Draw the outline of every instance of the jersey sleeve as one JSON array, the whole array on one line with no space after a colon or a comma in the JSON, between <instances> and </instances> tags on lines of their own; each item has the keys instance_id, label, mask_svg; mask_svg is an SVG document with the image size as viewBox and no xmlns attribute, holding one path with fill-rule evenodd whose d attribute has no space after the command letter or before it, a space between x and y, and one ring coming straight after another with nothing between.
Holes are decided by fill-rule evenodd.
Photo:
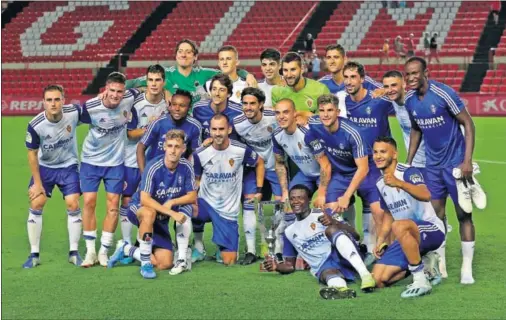
<instances>
[{"instance_id":1,"label":"jersey sleeve","mask_svg":"<svg viewBox=\"0 0 506 320\"><path fill-rule=\"evenodd\" d=\"M25 140L25 144L28 149L38 149L40 145L40 138L38 134L35 130L31 125L32 124L28 124L26 136Z\"/></svg>"},{"instance_id":2,"label":"jersey sleeve","mask_svg":"<svg viewBox=\"0 0 506 320\"><path fill-rule=\"evenodd\" d=\"M139 189L152 195L155 189L156 184L154 180L156 176L156 174L157 166L153 166L152 164L157 162L152 162L144 171L142 175L142 177Z\"/></svg>"},{"instance_id":3,"label":"jersey sleeve","mask_svg":"<svg viewBox=\"0 0 506 320\"><path fill-rule=\"evenodd\" d=\"M458 95L453 88L449 87L444 87L445 94L442 95L442 98L446 101L446 106L451 114L455 116L465 109L465 105L464 104Z\"/></svg>"},{"instance_id":4,"label":"jersey sleeve","mask_svg":"<svg viewBox=\"0 0 506 320\"><path fill-rule=\"evenodd\" d=\"M381 209L385 211L389 211L388 205L386 203L383 197L384 196L380 196L380 203ZM382 193L380 192L379 192L380 194Z\"/></svg>"},{"instance_id":5,"label":"jersey sleeve","mask_svg":"<svg viewBox=\"0 0 506 320\"><path fill-rule=\"evenodd\" d=\"M359 131L359 135L357 136L350 134L350 141L352 148L352 153L354 158L357 159L362 158L368 155L367 151L367 147L366 144L365 146Z\"/></svg>"},{"instance_id":6,"label":"jersey sleeve","mask_svg":"<svg viewBox=\"0 0 506 320\"><path fill-rule=\"evenodd\" d=\"M196 177L198 177L202 176L202 171L203 171L200 159L197 152L194 152L193 155L194 173Z\"/></svg>"},{"instance_id":7,"label":"jersey sleeve","mask_svg":"<svg viewBox=\"0 0 506 320\"><path fill-rule=\"evenodd\" d=\"M329 89L326 85L322 84L321 83L322 87L322 94L330 94L330 90Z\"/></svg>"},{"instance_id":8,"label":"jersey sleeve","mask_svg":"<svg viewBox=\"0 0 506 320\"><path fill-rule=\"evenodd\" d=\"M297 251L290 241L288 239L285 233L284 232L282 236L283 238L283 257L297 257Z\"/></svg>"},{"instance_id":9,"label":"jersey sleeve","mask_svg":"<svg viewBox=\"0 0 506 320\"><path fill-rule=\"evenodd\" d=\"M144 146L151 146L155 138L158 131L158 125L159 121L155 121L150 124L149 125L146 131L142 137L140 141Z\"/></svg>"},{"instance_id":10,"label":"jersey sleeve","mask_svg":"<svg viewBox=\"0 0 506 320\"><path fill-rule=\"evenodd\" d=\"M248 146L246 146L243 162L246 166L252 167L256 166L256 165L258 161L258 154L252 149Z\"/></svg>"},{"instance_id":11,"label":"jersey sleeve","mask_svg":"<svg viewBox=\"0 0 506 320\"><path fill-rule=\"evenodd\" d=\"M79 120L82 123L88 124L91 124L91 117L87 109L87 106L85 102L82 107L81 109L80 107Z\"/></svg>"},{"instance_id":12,"label":"jersey sleeve","mask_svg":"<svg viewBox=\"0 0 506 320\"><path fill-rule=\"evenodd\" d=\"M324 148L317 137L316 138L312 129L308 129L310 130L305 134L304 141L311 151L313 155L317 155L322 153L323 151L324 153Z\"/></svg>"},{"instance_id":13,"label":"jersey sleeve","mask_svg":"<svg viewBox=\"0 0 506 320\"><path fill-rule=\"evenodd\" d=\"M281 156L285 156L285 154L284 150L279 144L273 134L272 139L273 145L273 149L274 153Z\"/></svg>"},{"instance_id":14,"label":"jersey sleeve","mask_svg":"<svg viewBox=\"0 0 506 320\"><path fill-rule=\"evenodd\" d=\"M423 175L420 170L414 167L410 167L404 172L403 176L403 180L414 185L418 185L425 184L424 178Z\"/></svg>"},{"instance_id":15,"label":"jersey sleeve","mask_svg":"<svg viewBox=\"0 0 506 320\"><path fill-rule=\"evenodd\" d=\"M137 109L134 107L132 107L131 112L131 118L127 125L127 130L133 130L137 128L138 126L138 116Z\"/></svg>"},{"instance_id":16,"label":"jersey sleeve","mask_svg":"<svg viewBox=\"0 0 506 320\"><path fill-rule=\"evenodd\" d=\"M126 83L126 87L127 89L139 87L143 87L147 86L146 77L147 76L143 76L132 80L127 80Z\"/></svg>"},{"instance_id":17,"label":"jersey sleeve","mask_svg":"<svg viewBox=\"0 0 506 320\"><path fill-rule=\"evenodd\" d=\"M184 188L186 193L194 191L197 189L196 186L195 175L194 170L189 163L186 166L186 176Z\"/></svg>"},{"instance_id":18,"label":"jersey sleeve","mask_svg":"<svg viewBox=\"0 0 506 320\"><path fill-rule=\"evenodd\" d=\"M190 138L191 139L190 144L192 150L197 150L202 144L202 131L201 127L198 127L196 125L192 131L192 134Z\"/></svg>"},{"instance_id":19,"label":"jersey sleeve","mask_svg":"<svg viewBox=\"0 0 506 320\"><path fill-rule=\"evenodd\" d=\"M141 91L139 91L139 90L135 88L131 88L127 90L134 96L135 99L140 93L141 95Z\"/></svg>"}]
</instances>

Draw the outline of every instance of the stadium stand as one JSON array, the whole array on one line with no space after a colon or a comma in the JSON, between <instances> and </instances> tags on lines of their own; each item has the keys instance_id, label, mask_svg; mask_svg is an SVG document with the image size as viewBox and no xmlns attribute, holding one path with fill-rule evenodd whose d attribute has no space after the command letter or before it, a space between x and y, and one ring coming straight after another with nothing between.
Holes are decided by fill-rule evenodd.
<instances>
[{"instance_id":1,"label":"stadium stand","mask_svg":"<svg viewBox=\"0 0 506 320\"><path fill-rule=\"evenodd\" d=\"M487 70L486 75L480 88L480 92L485 93L496 93L500 92L502 93L506 92L506 64L498 64L496 70Z\"/></svg>"}]
</instances>

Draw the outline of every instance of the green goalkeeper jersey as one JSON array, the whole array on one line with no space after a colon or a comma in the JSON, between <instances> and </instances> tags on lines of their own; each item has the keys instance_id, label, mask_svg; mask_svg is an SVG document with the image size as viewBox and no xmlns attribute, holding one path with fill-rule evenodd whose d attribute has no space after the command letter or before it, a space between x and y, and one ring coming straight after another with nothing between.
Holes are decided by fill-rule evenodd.
<instances>
[{"instance_id":1,"label":"green goalkeeper jersey","mask_svg":"<svg viewBox=\"0 0 506 320\"><path fill-rule=\"evenodd\" d=\"M283 99L287 98L292 100L295 104L297 111L309 111L313 113L317 113L318 108L317 104L317 100L320 95L330 93L328 87L321 83L311 79L305 78L305 86L301 91L295 92L291 87L285 86L274 86L272 90L272 100L273 106L278 102Z\"/></svg>"},{"instance_id":2,"label":"green goalkeeper jersey","mask_svg":"<svg viewBox=\"0 0 506 320\"><path fill-rule=\"evenodd\" d=\"M206 68L198 66L193 67L191 72L187 77L181 74L176 66L165 68L165 79L166 83L164 88L174 94L177 89L182 89L191 92L193 97L192 105L201 100L201 96L206 93L205 86L206 82L211 79L215 75L221 72L218 69ZM142 87L146 86L146 77L144 76L131 80L127 80L127 88L138 87ZM247 71L240 69L238 72L239 76L244 77L248 75Z\"/></svg>"}]
</instances>

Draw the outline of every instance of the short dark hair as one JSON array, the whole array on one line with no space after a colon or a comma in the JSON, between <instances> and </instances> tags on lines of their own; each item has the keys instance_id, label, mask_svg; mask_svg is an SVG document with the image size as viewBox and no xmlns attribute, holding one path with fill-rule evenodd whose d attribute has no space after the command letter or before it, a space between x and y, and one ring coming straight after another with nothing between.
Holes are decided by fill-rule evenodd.
<instances>
[{"instance_id":1,"label":"short dark hair","mask_svg":"<svg viewBox=\"0 0 506 320\"><path fill-rule=\"evenodd\" d=\"M387 136L380 136L375 139L375 143L377 142L381 142L386 143L392 145L397 151L397 144L394 138Z\"/></svg>"},{"instance_id":2,"label":"short dark hair","mask_svg":"<svg viewBox=\"0 0 506 320\"><path fill-rule=\"evenodd\" d=\"M210 86L210 90L212 90L212 86L215 81L219 81L219 83L226 87L228 92L229 97L233 92L233 83L229 76L222 73L218 73L211 78Z\"/></svg>"},{"instance_id":3,"label":"short dark hair","mask_svg":"<svg viewBox=\"0 0 506 320\"><path fill-rule=\"evenodd\" d=\"M230 121L229 117L225 114L220 112L221 113L217 113L210 119L209 123L211 127L211 123L213 120L217 120L226 119L227 125L230 126Z\"/></svg>"},{"instance_id":4,"label":"short dark hair","mask_svg":"<svg viewBox=\"0 0 506 320\"><path fill-rule=\"evenodd\" d=\"M235 53L236 57L236 58L240 58L239 57L238 51L235 46L229 45L225 45L221 47L220 47L218 51L218 55L221 51L222 52L230 51Z\"/></svg>"},{"instance_id":5,"label":"short dark hair","mask_svg":"<svg viewBox=\"0 0 506 320\"><path fill-rule=\"evenodd\" d=\"M405 65L406 66L410 63L414 62L418 62L420 63L422 67L422 71L426 71L427 67L427 63L425 59L417 56L412 56L414 57L410 57L406 62Z\"/></svg>"},{"instance_id":6,"label":"short dark hair","mask_svg":"<svg viewBox=\"0 0 506 320\"><path fill-rule=\"evenodd\" d=\"M192 48L194 55L198 55L199 51L196 43L193 41L189 39L181 39L177 44L175 50L176 55L178 50L181 44L185 43L189 44Z\"/></svg>"},{"instance_id":7,"label":"short dark hair","mask_svg":"<svg viewBox=\"0 0 506 320\"><path fill-rule=\"evenodd\" d=\"M64 96L64 90L62 86L60 85L55 84L51 84L47 86L43 89L43 98L45 97L45 93L49 91L59 91L61 94L63 98Z\"/></svg>"},{"instance_id":8,"label":"short dark hair","mask_svg":"<svg viewBox=\"0 0 506 320\"><path fill-rule=\"evenodd\" d=\"M282 58L282 62L285 63L289 63L295 61L297 61L299 66L302 67L302 58L298 53L294 52L289 52Z\"/></svg>"},{"instance_id":9,"label":"short dark hair","mask_svg":"<svg viewBox=\"0 0 506 320\"><path fill-rule=\"evenodd\" d=\"M355 61L349 61L351 62L347 62L343 68L343 74L346 70L351 69L356 69L361 78L365 78L365 69L363 65Z\"/></svg>"},{"instance_id":10,"label":"short dark hair","mask_svg":"<svg viewBox=\"0 0 506 320\"><path fill-rule=\"evenodd\" d=\"M320 95L317 100L317 104L318 106L326 104L331 104L335 106L337 109L339 106L339 101L336 95L332 94L322 94L324 95Z\"/></svg>"},{"instance_id":11,"label":"short dark hair","mask_svg":"<svg viewBox=\"0 0 506 320\"><path fill-rule=\"evenodd\" d=\"M343 46L339 44L331 44L333 45L328 45L325 49L325 53L329 52L327 51L335 50L339 51L342 56L344 57L346 56L346 52Z\"/></svg>"},{"instance_id":12,"label":"short dark hair","mask_svg":"<svg viewBox=\"0 0 506 320\"><path fill-rule=\"evenodd\" d=\"M116 83L125 84L126 82L126 77L123 73L117 72L112 72L107 76L106 83Z\"/></svg>"},{"instance_id":13,"label":"short dark hair","mask_svg":"<svg viewBox=\"0 0 506 320\"><path fill-rule=\"evenodd\" d=\"M294 190L301 190L305 191L308 197L308 199L311 199L312 197L312 193L310 189L306 186L302 184L296 184L290 188L289 193L290 193Z\"/></svg>"},{"instance_id":14,"label":"short dark hair","mask_svg":"<svg viewBox=\"0 0 506 320\"><path fill-rule=\"evenodd\" d=\"M150 73L160 74L163 80L165 81L165 69L159 64L155 64L149 66L146 71L146 76Z\"/></svg>"},{"instance_id":15,"label":"short dark hair","mask_svg":"<svg viewBox=\"0 0 506 320\"><path fill-rule=\"evenodd\" d=\"M260 57L260 61L262 61L264 59L270 59L276 61L278 64L281 60L281 56L280 52L276 49L272 48L267 48L261 53Z\"/></svg>"},{"instance_id":16,"label":"short dark hair","mask_svg":"<svg viewBox=\"0 0 506 320\"><path fill-rule=\"evenodd\" d=\"M264 92L261 90L257 88L252 87L248 87L244 89L241 94L241 101L243 100L244 96L249 95L251 95L256 97L259 103L265 103L266 98Z\"/></svg>"},{"instance_id":17,"label":"short dark hair","mask_svg":"<svg viewBox=\"0 0 506 320\"><path fill-rule=\"evenodd\" d=\"M391 71L387 71L383 76L382 79L388 78L390 77L394 77L403 79L403 77L402 73L396 70L389 70Z\"/></svg>"},{"instance_id":18,"label":"short dark hair","mask_svg":"<svg viewBox=\"0 0 506 320\"><path fill-rule=\"evenodd\" d=\"M191 106L191 104L193 97L191 93L189 91L181 89L177 89L175 93L172 95L174 96L178 95L183 96L189 99L189 103Z\"/></svg>"}]
</instances>

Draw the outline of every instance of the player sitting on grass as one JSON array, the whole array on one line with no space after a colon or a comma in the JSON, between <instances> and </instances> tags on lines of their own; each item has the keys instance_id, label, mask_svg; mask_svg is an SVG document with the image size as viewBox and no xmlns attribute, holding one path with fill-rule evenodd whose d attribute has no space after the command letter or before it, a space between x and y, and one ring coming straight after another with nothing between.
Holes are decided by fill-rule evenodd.
<instances>
[{"instance_id":1,"label":"player sitting on grass","mask_svg":"<svg viewBox=\"0 0 506 320\"><path fill-rule=\"evenodd\" d=\"M27 223L28 235L31 248L31 253L27 261L23 264L23 268L33 268L40 264L39 255L39 248L42 229L42 213L47 199L51 197L53 188L57 185L64 197L67 209L70 249L69 254L69 262L79 266L82 261L78 251L78 245L82 224L81 211L79 207L80 188L78 168L76 130L80 116L80 108L72 105L64 105L64 96L63 87L56 85L49 85L43 90L44 106L45 110L37 115L28 125L26 137L26 146L28 150L28 161L32 177L29 186L29 193L30 205Z\"/></svg>"},{"instance_id":2,"label":"player sitting on grass","mask_svg":"<svg viewBox=\"0 0 506 320\"><path fill-rule=\"evenodd\" d=\"M374 144L373 153L375 164L382 172L382 176L377 183L377 187L382 197L381 202L383 213L374 218L382 223L378 230L378 245L374 252L380 259L372 270L378 287L387 286L406 277L409 273L413 273L413 281L400 296L404 298L422 296L431 292L431 285L424 272L424 263L421 256L431 252L427 257L427 266L433 285L441 281L438 264L439 256L433 251L441 246L445 238L443 221L438 218L430 202L430 194L423 177L419 169L402 164L397 162L397 148L395 140L389 137L379 137ZM391 232L396 238L392 245L387 246L385 241Z\"/></svg>"},{"instance_id":3,"label":"player sitting on grass","mask_svg":"<svg viewBox=\"0 0 506 320\"><path fill-rule=\"evenodd\" d=\"M276 271L282 274L289 274L295 272L295 261L298 253L310 265L312 274L322 283L328 286L321 289L319 294L325 299L343 299L356 297L356 292L347 287L346 280L354 281L357 270L362 280L361 290L365 292L371 292L376 285L374 279L367 269L362 258L362 254L358 249L358 241L359 236L352 227L331 218L319 209L310 209L310 202L311 196L309 188L303 185L295 185L290 189L289 199L292 210L296 217L296 221L285 229L283 254L284 262L277 264L268 256L264 262L265 269L269 271Z\"/></svg>"},{"instance_id":4,"label":"player sitting on grass","mask_svg":"<svg viewBox=\"0 0 506 320\"><path fill-rule=\"evenodd\" d=\"M156 277L153 266L161 270L171 268L173 259L173 247L168 227L168 222L171 217L177 222L176 227L177 238L187 240L178 242L180 251L186 252L192 227L191 224L192 208L191 204L195 202L197 194L194 174L192 165L185 159L181 157L185 150L184 140L185 136L183 130L173 129L166 133L165 147L165 155L157 157L147 165L146 169L143 173L140 188L132 198L128 213L129 221L139 227L139 248L130 245L122 240L119 241L115 252L110 258L108 265L109 269L127 255L141 262L141 275L145 278L151 279ZM178 259L170 272L171 275L179 274L188 268L187 261Z\"/></svg>"}]
</instances>

